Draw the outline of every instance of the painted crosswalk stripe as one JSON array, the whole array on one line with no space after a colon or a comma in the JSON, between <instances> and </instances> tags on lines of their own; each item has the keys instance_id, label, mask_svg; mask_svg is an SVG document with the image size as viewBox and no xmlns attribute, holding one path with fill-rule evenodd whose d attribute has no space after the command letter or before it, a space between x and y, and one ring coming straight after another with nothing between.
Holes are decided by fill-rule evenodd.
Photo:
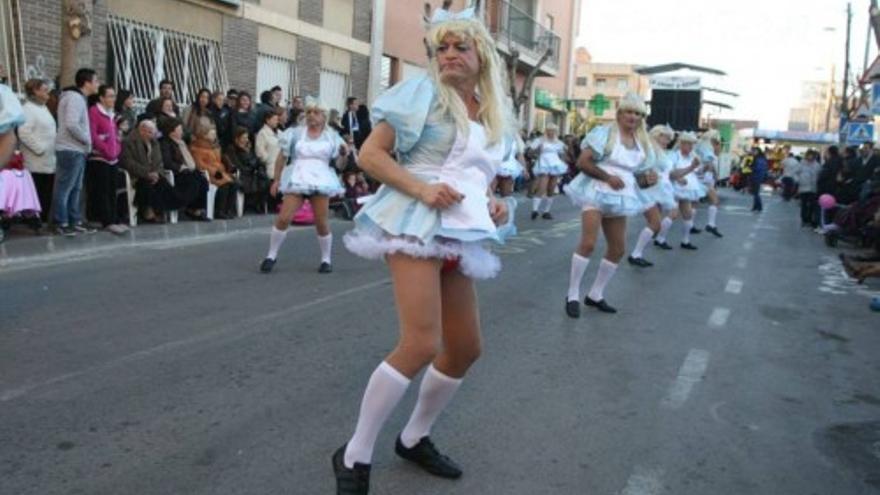
<instances>
[{"instance_id":1,"label":"painted crosswalk stripe","mask_svg":"<svg viewBox=\"0 0 880 495\"><path fill-rule=\"evenodd\" d=\"M640 466L636 466L626 485L620 493L620 495L655 495L661 493L663 489L662 476L663 478L663 470L655 468L647 468Z\"/></svg>"},{"instance_id":2,"label":"painted crosswalk stripe","mask_svg":"<svg viewBox=\"0 0 880 495\"><path fill-rule=\"evenodd\" d=\"M699 349L691 349L682 365L676 378L662 402L662 406L673 409L678 409L686 402L695 385L701 381L708 365L710 354L708 351Z\"/></svg>"},{"instance_id":3,"label":"painted crosswalk stripe","mask_svg":"<svg viewBox=\"0 0 880 495\"><path fill-rule=\"evenodd\" d=\"M710 327L718 328L722 327L726 324L728 319L730 315L730 309L721 307L717 307L713 309L713 310L709 318L708 323Z\"/></svg>"},{"instance_id":4,"label":"painted crosswalk stripe","mask_svg":"<svg viewBox=\"0 0 880 495\"><path fill-rule=\"evenodd\" d=\"M732 278L728 280L725 290L728 293L735 294L739 294L743 287L743 283L740 279Z\"/></svg>"}]
</instances>

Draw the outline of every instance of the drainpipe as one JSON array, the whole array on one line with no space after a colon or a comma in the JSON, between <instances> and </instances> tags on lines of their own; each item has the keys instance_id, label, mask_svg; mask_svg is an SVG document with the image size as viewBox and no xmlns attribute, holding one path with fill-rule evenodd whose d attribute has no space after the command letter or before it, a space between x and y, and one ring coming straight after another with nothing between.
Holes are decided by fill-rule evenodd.
<instances>
[{"instance_id":1,"label":"drainpipe","mask_svg":"<svg viewBox=\"0 0 880 495\"><path fill-rule=\"evenodd\" d=\"M369 68L370 72L368 88L368 99L367 106L371 105L384 89L381 84L382 60L384 52L384 39L385 17L386 0L373 0L370 48L370 61Z\"/></svg>"}]
</instances>

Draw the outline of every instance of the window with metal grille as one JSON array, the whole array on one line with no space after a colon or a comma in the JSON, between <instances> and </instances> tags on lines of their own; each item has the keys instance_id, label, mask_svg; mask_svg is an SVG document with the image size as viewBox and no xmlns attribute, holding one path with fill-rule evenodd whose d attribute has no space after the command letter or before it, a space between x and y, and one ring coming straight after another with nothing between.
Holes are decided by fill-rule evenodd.
<instances>
[{"instance_id":1,"label":"window with metal grille","mask_svg":"<svg viewBox=\"0 0 880 495\"><path fill-rule=\"evenodd\" d=\"M320 93L319 97L323 104L329 109L344 110L345 106L345 100L349 95L350 89L347 75L338 72L322 69L320 72Z\"/></svg>"},{"instance_id":2,"label":"window with metal grille","mask_svg":"<svg viewBox=\"0 0 880 495\"><path fill-rule=\"evenodd\" d=\"M42 66L42 57L39 58L30 74L26 74L24 56L20 8L18 0L0 0L0 66L0 80L11 87L14 91L23 92L24 83L28 77L41 78L48 80L48 75L41 72Z\"/></svg>"},{"instance_id":3,"label":"window with metal grille","mask_svg":"<svg viewBox=\"0 0 880 495\"><path fill-rule=\"evenodd\" d=\"M388 56L383 55L381 62L381 78L380 85L382 90L389 88L392 84L392 58Z\"/></svg>"},{"instance_id":4,"label":"window with metal grille","mask_svg":"<svg viewBox=\"0 0 880 495\"><path fill-rule=\"evenodd\" d=\"M137 105L141 107L159 95L159 82L167 78L175 83L174 97L178 104L189 105L200 88L223 91L228 88L228 80L219 42L165 29L111 15L109 21L110 67L111 77L117 87L132 91Z\"/></svg>"},{"instance_id":5,"label":"window with metal grille","mask_svg":"<svg viewBox=\"0 0 880 495\"><path fill-rule=\"evenodd\" d=\"M284 104L297 94L296 73L296 65L295 61L284 58L271 55L262 54L258 54L257 73L257 89L258 93L268 90L276 86L281 87L284 95L281 103Z\"/></svg>"}]
</instances>

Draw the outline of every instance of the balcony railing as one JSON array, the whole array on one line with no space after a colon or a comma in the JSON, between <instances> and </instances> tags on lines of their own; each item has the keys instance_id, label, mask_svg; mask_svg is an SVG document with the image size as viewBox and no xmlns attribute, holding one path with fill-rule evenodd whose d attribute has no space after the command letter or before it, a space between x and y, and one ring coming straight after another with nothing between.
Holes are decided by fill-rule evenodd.
<instances>
[{"instance_id":1,"label":"balcony railing","mask_svg":"<svg viewBox=\"0 0 880 495\"><path fill-rule=\"evenodd\" d=\"M543 66L553 70L558 70L559 66L561 38L552 31L539 23L526 12L512 4L507 0L489 0L488 4L487 19L490 30L501 47L509 49L514 48L518 49L521 54L538 61L549 49L551 54Z\"/></svg>"}]
</instances>

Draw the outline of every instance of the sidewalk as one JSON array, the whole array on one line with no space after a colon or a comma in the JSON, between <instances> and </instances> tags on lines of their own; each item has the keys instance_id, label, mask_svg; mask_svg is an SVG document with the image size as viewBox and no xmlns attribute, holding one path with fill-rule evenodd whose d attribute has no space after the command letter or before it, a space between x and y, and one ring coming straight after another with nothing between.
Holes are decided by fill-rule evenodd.
<instances>
[{"instance_id":1,"label":"sidewalk","mask_svg":"<svg viewBox=\"0 0 880 495\"><path fill-rule=\"evenodd\" d=\"M82 234L75 237L63 237L47 232L35 237L25 226L15 225L7 235L5 242L0 243L0 272L99 257L133 248L152 247L170 247L215 242L231 236L268 233L275 215L248 214L241 218L230 220L215 220L211 222L182 221L176 224L155 225L151 224L138 225L125 234L117 236L105 231L99 231L94 234ZM292 226L293 230L311 228L311 226ZM331 218L331 223L339 220Z\"/></svg>"}]
</instances>

